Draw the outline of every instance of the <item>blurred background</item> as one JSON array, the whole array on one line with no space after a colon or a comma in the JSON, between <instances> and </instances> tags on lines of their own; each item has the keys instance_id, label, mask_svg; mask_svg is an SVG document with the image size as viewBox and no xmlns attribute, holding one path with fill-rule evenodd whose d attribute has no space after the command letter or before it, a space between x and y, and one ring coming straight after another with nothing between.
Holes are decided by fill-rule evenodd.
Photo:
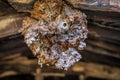
<instances>
[{"instance_id":1,"label":"blurred background","mask_svg":"<svg viewBox=\"0 0 120 80\"><path fill-rule=\"evenodd\" d=\"M89 33L88 34L88 39L86 39L87 46L84 51L80 51L80 52L83 57L82 60L75 64L67 71L60 70L53 67L43 66L42 70L41 68L40 70L40 66L38 66L36 57L34 57L32 53L25 43L23 39L23 37L19 31L19 30L22 26L22 21L24 17L30 15L29 11L32 10L33 5L36 0L0 0L0 80L120 80L120 0L62 0L69 3L79 10L83 11L87 16Z\"/></svg>"}]
</instances>

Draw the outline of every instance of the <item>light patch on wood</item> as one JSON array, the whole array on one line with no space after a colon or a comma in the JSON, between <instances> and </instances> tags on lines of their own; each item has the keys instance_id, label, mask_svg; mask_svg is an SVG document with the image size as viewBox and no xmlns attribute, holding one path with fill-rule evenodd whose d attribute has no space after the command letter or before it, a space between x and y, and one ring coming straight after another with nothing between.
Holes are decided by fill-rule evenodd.
<instances>
[{"instance_id":1,"label":"light patch on wood","mask_svg":"<svg viewBox=\"0 0 120 80\"><path fill-rule=\"evenodd\" d=\"M27 4L32 2L33 1L35 0L8 0L15 3L27 3Z\"/></svg>"},{"instance_id":2,"label":"light patch on wood","mask_svg":"<svg viewBox=\"0 0 120 80\"><path fill-rule=\"evenodd\" d=\"M5 18L2 20L0 20L0 30L3 29L5 29L8 25L14 21L19 20L19 18L9 17L10 18Z\"/></svg>"},{"instance_id":3,"label":"light patch on wood","mask_svg":"<svg viewBox=\"0 0 120 80\"><path fill-rule=\"evenodd\" d=\"M95 76L101 78L106 78L115 80L119 80L120 78L119 74L120 76L120 69L118 68L112 67L105 65L99 64L89 63L85 63L81 62L77 64L72 67L72 70L75 72L84 72L86 76L93 76L94 77Z\"/></svg>"},{"instance_id":4,"label":"light patch on wood","mask_svg":"<svg viewBox=\"0 0 120 80\"><path fill-rule=\"evenodd\" d=\"M18 33L18 31L20 27L22 24L21 25L22 19L20 16L16 15L11 15L9 16L5 16L0 18L0 37L4 37L7 36Z\"/></svg>"},{"instance_id":5,"label":"light patch on wood","mask_svg":"<svg viewBox=\"0 0 120 80\"><path fill-rule=\"evenodd\" d=\"M0 76L1 77L3 77L15 75L18 73L14 71L5 71L7 72L3 72Z\"/></svg>"}]
</instances>

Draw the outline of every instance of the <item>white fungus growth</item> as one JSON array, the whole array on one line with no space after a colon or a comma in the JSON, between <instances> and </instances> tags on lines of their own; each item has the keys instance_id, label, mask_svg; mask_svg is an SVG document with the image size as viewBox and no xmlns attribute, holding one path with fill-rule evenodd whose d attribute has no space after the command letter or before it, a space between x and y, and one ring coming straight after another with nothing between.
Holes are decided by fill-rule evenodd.
<instances>
[{"instance_id":1,"label":"white fungus growth","mask_svg":"<svg viewBox=\"0 0 120 80\"><path fill-rule=\"evenodd\" d=\"M33 10L33 13L31 13L32 17L26 17L23 21L23 26L21 30L23 35L24 35L24 39L29 48L30 48L35 56L37 56L39 65L48 64L57 68L66 70L76 62L78 62L82 57L78 50L83 50L86 45L87 44L83 41L87 38L87 32L88 34L87 27L87 23L85 14L72 8L65 4L59 4L58 0L47 0L48 3L52 12L51 13L48 7L44 1L40 0L40 1L35 3ZM64 6L63 9L61 9L61 6ZM60 10L61 10L61 12L57 11ZM56 8L57 6L57 10ZM34 18L36 19L33 19Z\"/></svg>"},{"instance_id":2,"label":"white fungus growth","mask_svg":"<svg viewBox=\"0 0 120 80\"><path fill-rule=\"evenodd\" d=\"M84 42L80 42L78 48L78 50L83 50L84 48L85 46L86 48L86 43Z\"/></svg>"},{"instance_id":3,"label":"white fungus growth","mask_svg":"<svg viewBox=\"0 0 120 80\"><path fill-rule=\"evenodd\" d=\"M78 61L82 58L80 54L73 48L69 48L67 51L63 52L60 54L59 53L59 58L56 64L54 65L58 68L67 70L68 68L69 67L74 64L74 63Z\"/></svg>"}]
</instances>

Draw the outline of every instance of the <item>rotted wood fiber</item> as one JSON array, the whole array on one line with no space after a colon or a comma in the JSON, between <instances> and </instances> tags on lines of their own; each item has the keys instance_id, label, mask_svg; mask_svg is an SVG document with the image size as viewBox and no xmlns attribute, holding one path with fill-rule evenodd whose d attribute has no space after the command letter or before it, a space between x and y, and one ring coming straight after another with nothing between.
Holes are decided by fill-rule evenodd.
<instances>
[{"instance_id":1,"label":"rotted wood fiber","mask_svg":"<svg viewBox=\"0 0 120 80\"><path fill-rule=\"evenodd\" d=\"M120 31L119 29L120 23L119 24L120 19L119 17L120 13L118 7L114 8L112 7L98 6L90 5L92 6L82 5L79 4L75 6L86 13L88 17L88 29L89 31L88 36L89 34L87 41L86 39L87 46L85 49L85 51L81 51L81 54L83 57L82 61L77 63L72 67L69 69L73 71L69 71L65 73L67 74L86 74L83 76L88 77L95 77L100 78L111 79L115 80L115 79L119 80L120 79L119 74L120 76L120 62L119 64L120 58L120 50L119 52L120 41L119 37ZM18 27L13 26L9 25L10 27L3 26L2 22L5 20L7 20L3 23L10 23L11 20L9 19L12 18L12 22L11 23L13 23L13 20L18 20L23 17L20 17L21 13L17 13L16 15L16 10L13 8L12 8L6 3L2 1L0 1L0 24L1 22L0 29L0 66L0 77L25 73L26 74L27 73L36 74L33 72L37 71L35 69L37 66L38 68L37 63L35 58L36 57L32 55L32 53L24 42L23 40L23 36L20 35L22 34L18 34L18 30L23 26L19 26L23 24L16 23ZM57 73L60 73L59 76L64 76L65 74L60 72L62 72L62 71L54 69L50 67L43 67L43 75L53 75ZM22 10L24 10L29 8L25 8ZM9 32L9 30L12 31L14 32ZM11 15L12 17L8 16ZM19 16L17 15L20 14ZM10 74L7 73L12 73ZM74 1L76 0L72 0ZM88 0L90 1L92 0ZM23 70L24 68L24 72Z\"/></svg>"},{"instance_id":2,"label":"rotted wood fiber","mask_svg":"<svg viewBox=\"0 0 120 80\"><path fill-rule=\"evenodd\" d=\"M63 69L67 70L68 68L76 62L77 62L81 59L81 55L78 52L78 50L83 50L86 45L84 41L87 37L88 30L87 29L87 24L86 15L83 13L71 7L65 3L61 0L57 1L58 0L43 0L35 2L34 7L31 13L31 17L26 17L23 21L23 25L21 29L22 35L24 35L24 39L29 48L31 49L34 55L38 57L38 65L39 63L42 67L42 64L46 64L55 66L56 68ZM36 19L38 20L35 20Z\"/></svg>"}]
</instances>

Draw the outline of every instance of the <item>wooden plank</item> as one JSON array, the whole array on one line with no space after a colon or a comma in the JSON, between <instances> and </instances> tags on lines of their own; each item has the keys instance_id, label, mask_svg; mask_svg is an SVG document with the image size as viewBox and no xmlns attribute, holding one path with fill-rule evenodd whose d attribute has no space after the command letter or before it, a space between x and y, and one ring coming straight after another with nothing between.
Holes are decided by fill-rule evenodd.
<instances>
[{"instance_id":1,"label":"wooden plank","mask_svg":"<svg viewBox=\"0 0 120 80\"><path fill-rule=\"evenodd\" d=\"M55 69L52 67L48 67L44 66L44 68L42 70L44 76L48 76L47 75L51 76L55 74L56 73L61 73L57 75L66 75L63 73L70 74L85 74L82 76L89 77L95 77L107 79L120 79L119 74L120 76L120 63L119 65L120 57L120 53L119 49L120 43L119 44L120 38L119 40L120 28L118 27L106 26L105 24L101 24L98 22L96 20L108 22L115 22L115 21L119 22L120 20L120 13L118 9L119 8L106 7L96 6L76 5L76 8L78 8L85 12L86 13L88 17L88 25L89 35L87 41L86 39L87 45L87 46L84 51L80 51L83 57L82 62L79 62L68 71L67 72L56 69ZM38 67L37 62L37 61L23 40L23 36L20 35L22 34L17 34L19 29L21 28L22 23L20 22L19 24L20 19L24 18L27 15L20 14L22 13L17 14L13 12L9 16L6 12L6 15L0 14L1 15L3 15L0 18L0 23L2 24L0 27L0 73L0 77L6 76L10 75L9 72L13 75L20 74L25 73L23 74L30 73L35 74L36 68ZM3 21L6 24L7 21L7 26L5 25L3 25ZM89 20L90 19L94 20L93 21ZM16 23L17 25L17 26L15 25Z\"/></svg>"},{"instance_id":2,"label":"wooden plank","mask_svg":"<svg viewBox=\"0 0 120 80\"><path fill-rule=\"evenodd\" d=\"M111 79L120 79L120 68L114 67L111 66L111 67L107 65L105 65L93 63L80 62L78 63L72 67L70 67L72 68L68 71L57 70L51 67L43 67L42 70L42 75L45 76L53 76L55 73L57 76L61 76L64 77L64 75L68 75L72 74L70 75L78 74L78 75L82 73L83 75L84 73L84 76L88 77L88 76L100 78ZM7 60L2 60L0 63L0 65L3 65L1 66L0 67L0 71L1 69L0 73L0 77L8 76L12 74L7 74L7 71L9 71L13 74L11 75L22 74L26 74L28 73L35 74L36 66L37 68L36 60L34 59L30 60L32 59L26 59L28 58L21 56L19 56L14 58L10 58Z\"/></svg>"},{"instance_id":3,"label":"wooden plank","mask_svg":"<svg viewBox=\"0 0 120 80\"><path fill-rule=\"evenodd\" d=\"M22 19L29 14L26 15L18 13L17 14L15 13L14 15L15 10L13 8L11 11L11 15L6 14L5 16L1 16L0 19L0 25L1 23L0 30L1 34L0 32L0 38L10 35L15 34L17 34L19 29L22 27ZM104 7L100 7L96 8L95 6L88 6L87 8L81 7L79 7L83 5L79 5L78 7L75 7L80 9L84 12L85 12L88 17L88 19L93 19L94 21L96 20L109 22L113 22L117 21L118 23L120 20L120 12L117 12L120 11L120 10L109 10L109 9ZM0 8L0 12L1 11L0 13L3 13L6 12L5 9L8 8L9 5L5 4L4 6L1 2L2 5L0 5L2 9L3 5L5 8L1 10ZM10 12L9 10L8 12ZM3 24L4 22L4 26ZM6 6L8 7L5 7Z\"/></svg>"},{"instance_id":4,"label":"wooden plank","mask_svg":"<svg viewBox=\"0 0 120 80\"><path fill-rule=\"evenodd\" d=\"M112 67L105 65L91 63L87 63L81 62L77 64L72 67L72 70L75 72L84 72L85 75L90 77L94 77L106 79L119 80L120 78L119 74L120 76L120 69L118 68Z\"/></svg>"},{"instance_id":5,"label":"wooden plank","mask_svg":"<svg viewBox=\"0 0 120 80\"><path fill-rule=\"evenodd\" d=\"M111 0L112 3L116 2L114 3L119 3L113 6L109 5L111 4L105 6L100 4L101 5L97 4L99 5L90 5L90 4L95 2L99 3L99 1L103 1L103 0L94 0L95 1L88 0L88 2L85 0L67 0L66 3L68 3L78 9L82 10L88 17L88 19L92 19L102 21L113 22L120 21L120 6L119 8L120 4L120 1L117 1ZM108 0L104 0L104 1L103 3L107 3L105 2L106 1ZM113 7L116 6L118 7Z\"/></svg>"},{"instance_id":6,"label":"wooden plank","mask_svg":"<svg viewBox=\"0 0 120 80\"><path fill-rule=\"evenodd\" d=\"M33 5L36 0L8 0L8 1L11 5L11 6L15 8L13 9L15 9L19 12L23 10L23 11L26 10L31 10L33 7Z\"/></svg>"},{"instance_id":7,"label":"wooden plank","mask_svg":"<svg viewBox=\"0 0 120 80\"><path fill-rule=\"evenodd\" d=\"M15 15L11 14L13 15L9 15L1 17L0 18L0 38L11 35L19 33L19 29L20 29L22 25L22 22L23 18L27 15L25 14L13 14Z\"/></svg>"},{"instance_id":8,"label":"wooden plank","mask_svg":"<svg viewBox=\"0 0 120 80\"><path fill-rule=\"evenodd\" d=\"M0 17L3 16L12 14L16 14L17 13L16 10L6 3L2 1L0 1Z\"/></svg>"},{"instance_id":9,"label":"wooden plank","mask_svg":"<svg viewBox=\"0 0 120 80\"><path fill-rule=\"evenodd\" d=\"M120 47L117 45L106 42L101 40L97 40L89 38L89 39L86 40L86 43L90 45L96 46L96 47L104 49L112 52L116 52L119 53L120 51Z\"/></svg>"},{"instance_id":10,"label":"wooden plank","mask_svg":"<svg viewBox=\"0 0 120 80\"><path fill-rule=\"evenodd\" d=\"M88 62L94 62L99 63L106 64L114 66L120 67L119 60L120 60L119 56L118 55L119 53L118 54L112 53L114 54L110 54L113 52L107 52L103 49L101 49L98 47L97 46L93 47L93 46L88 44L87 49L86 47L85 51L79 52L82 54L83 58L82 60ZM1 46L5 46L6 47L1 48L3 47L0 47L0 50L2 50L0 53L1 56L12 55L12 53L15 53L24 52L23 55L25 55L29 57L34 57L31 52L27 46L23 41L24 40L18 39L15 40L13 37L13 40L9 40L8 41L1 44ZM93 51L93 49L97 48L96 49L98 50ZM117 56L118 56L119 57L115 57ZM7 42L9 41L9 43ZM17 47L16 45L17 43Z\"/></svg>"},{"instance_id":11,"label":"wooden plank","mask_svg":"<svg viewBox=\"0 0 120 80\"><path fill-rule=\"evenodd\" d=\"M81 51L82 57L83 57L82 61L87 62L92 62L96 63L105 64L111 66L113 66L120 67L119 60L120 62L120 58L119 58L112 56L105 55L101 54L101 52L96 53L92 51L88 50L90 51L86 50L85 51ZM94 50L95 50L95 49L94 48Z\"/></svg>"},{"instance_id":12,"label":"wooden plank","mask_svg":"<svg viewBox=\"0 0 120 80\"><path fill-rule=\"evenodd\" d=\"M119 28L118 30L109 28L109 26L105 26L101 24L97 23L100 25L97 25L92 22L88 23L89 27L88 25L89 35L90 35L101 38L105 38L111 40L115 41L114 40L120 41L120 37L119 39L120 35L119 37L120 32ZM102 26L104 27L101 27ZM119 44L119 43L118 42L118 44Z\"/></svg>"},{"instance_id":13,"label":"wooden plank","mask_svg":"<svg viewBox=\"0 0 120 80\"><path fill-rule=\"evenodd\" d=\"M109 11L110 9L114 8L112 9L116 8L120 8L120 0L66 0L69 2L73 5L76 6L80 4L81 5L85 5L91 7L92 6L96 6L100 8L100 7L104 7L108 8Z\"/></svg>"},{"instance_id":14,"label":"wooden plank","mask_svg":"<svg viewBox=\"0 0 120 80\"><path fill-rule=\"evenodd\" d=\"M78 8L80 9L86 14L88 19L93 19L99 21L112 22L120 22L120 11L119 13L117 12L112 12L106 11L94 10L96 11L92 10L87 10L82 8ZM105 8L101 8L101 10L103 9ZM93 6L93 8L94 8L94 7Z\"/></svg>"}]
</instances>

